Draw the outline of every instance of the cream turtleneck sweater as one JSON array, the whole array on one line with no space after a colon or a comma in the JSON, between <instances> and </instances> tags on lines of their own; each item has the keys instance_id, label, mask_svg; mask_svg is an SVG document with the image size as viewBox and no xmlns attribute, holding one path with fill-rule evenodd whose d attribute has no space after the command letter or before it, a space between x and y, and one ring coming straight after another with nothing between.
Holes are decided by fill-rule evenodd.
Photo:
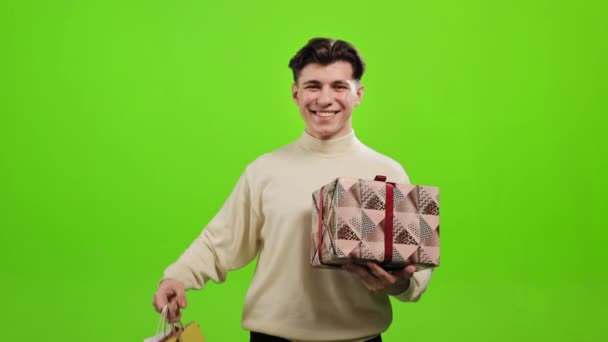
<instances>
[{"instance_id":1,"label":"cream turtleneck sweater","mask_svg":"<svg viewBox=\"0 0 608 342\"><path fill-rule=\"evenodd\" d=\"M225 280L227 272L243 267L258 256L258 264L244 304L242 328L297 341L362 341L386 330L392 321L391 305L387 294L369 292L360 281L347 271L312 268L310 251L312 192L339 176L372 179L377 175L385 175L390 182L410 183L406 173L398 163L362 144L352 132L348 135L332 140L319 140L305 133L296 141L258 158L248 166L221 209L192 244L177 261L166 269L163 277L181 280L187 289L201 289L209 279L219 284ZM417 301L426 288L431 274L430 269L414 273L409 290L395 297L402 301Z\"/></svg>"}]
</instances>

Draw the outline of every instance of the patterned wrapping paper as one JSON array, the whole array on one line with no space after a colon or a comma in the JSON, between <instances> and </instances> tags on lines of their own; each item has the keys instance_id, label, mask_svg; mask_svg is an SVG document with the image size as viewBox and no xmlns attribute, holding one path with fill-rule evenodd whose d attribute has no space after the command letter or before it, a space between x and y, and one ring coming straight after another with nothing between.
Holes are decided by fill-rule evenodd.
<instances>
[{"instance_id":1,"label":"patterned wrapping paper","mask_svg":"<svg viewBox=\"0 0 608 342\"><path fill-rule=\"evenodd\" d=\"M348 178L338 178L313 193L311 264L315 267L334 268L348 262L361 263L372 261L387 269L401 268L408 265L414 265L422 267L435 267L439 265L439 189L435 187L391 183L392 200L387 203L387 184L382 176L377 176L374 181ZM385 242L385 226L388 205L389 209L392 202L392 244ZM392 256L385 260L385 251L392 251ZM322 207L322 223L319 222L319 211ZM319 203L319 196L322 191L323 203Z\"/></svg>"}]
</instances>

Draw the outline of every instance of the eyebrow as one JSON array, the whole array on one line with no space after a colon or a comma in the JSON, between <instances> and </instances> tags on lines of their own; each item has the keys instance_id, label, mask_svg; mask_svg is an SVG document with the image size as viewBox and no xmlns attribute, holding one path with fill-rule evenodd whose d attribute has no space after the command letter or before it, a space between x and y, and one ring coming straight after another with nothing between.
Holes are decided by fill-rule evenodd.
<instances>
[{"instance_id":1,"label":"eyebrow","mask_svg":"<svg viewBox=\"0 0 608 342\"><path fill-rule=\"evenodd\" d=\"M331 83L333 85L345 85L350 86L350 84L346 81L338 80Z\"/></svg>"},{"instance_id":2,"label":"eyebrow","mask_svg":"<svg viewBox=\"0 0 608 342\"><path fill-rule=\"evenodd\" d=\"M346 81L341 80L337 80L332 82L331 83L332 86L339 85L348 85L350 84ZM322 83L317 80L311 80L303 82L303 85L309 85L307 84L314 85L319 85Z\"/></svg>"},{"instance_id":3,"label":"eyebrow","mask_svg":"<svg viewBox=\"0 0 608 342\"><path fill-rule=\"evenodd\" d=\"M319 85L320 83L319 81L315 80L311 80L303 82L304 85L309 84L315 85Z\"/></svg>"}]
</instances>

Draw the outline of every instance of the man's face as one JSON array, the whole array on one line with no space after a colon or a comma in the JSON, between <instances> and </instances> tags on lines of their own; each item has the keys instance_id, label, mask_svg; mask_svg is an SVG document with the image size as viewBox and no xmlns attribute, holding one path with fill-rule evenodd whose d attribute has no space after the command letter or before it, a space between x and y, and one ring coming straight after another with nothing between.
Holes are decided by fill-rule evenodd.
<instances>
[{"instance_id":1,"label":"man's face","mask_svg":"<svg viewBox=\"0 0 608 342\"><path fill-rule=\"evenodd\" d=\"M292 86L292 94L294 101L298 106L301 114L306 124L306 132L312 136L323 140L336 138L348 134L352 129L352 122L351 117L352 111L361 101L363 94L363 87L353 77L353 70L350 63L343 61L338 61L325 66L316 63L308 64L301 70L297 83Z\"/></svg>"}]
</instances>

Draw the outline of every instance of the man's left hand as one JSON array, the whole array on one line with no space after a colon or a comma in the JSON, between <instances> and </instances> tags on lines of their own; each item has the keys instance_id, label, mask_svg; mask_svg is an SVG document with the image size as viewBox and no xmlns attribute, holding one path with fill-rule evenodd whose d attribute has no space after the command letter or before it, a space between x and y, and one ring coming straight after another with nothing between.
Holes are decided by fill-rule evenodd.
<instances>
[{"instance_id":1,"label":"man's left hand","mask_svg":"<svg viewBox=\"0 0 608 342\"><path fill-rule=\"evenodd\" d=\"M397 295L406 291L410 285L410 280L416 270L415 266L410 265L402 269L389 272L385 270L375 263L368 262L364 268L364 266L351 263L343 265L343 268L361 280L365 287L374 292L382 292L391 295Z\"/></svg>"}]
</instances>

